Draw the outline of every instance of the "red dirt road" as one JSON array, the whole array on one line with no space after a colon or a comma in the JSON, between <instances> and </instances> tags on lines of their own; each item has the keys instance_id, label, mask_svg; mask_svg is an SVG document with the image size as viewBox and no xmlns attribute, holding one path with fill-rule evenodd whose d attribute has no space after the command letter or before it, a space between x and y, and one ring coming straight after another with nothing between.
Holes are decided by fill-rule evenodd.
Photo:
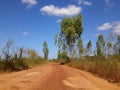
<instances>
[{"instance_id":1,"label":"red dirt road","mask_svg":"<svg viewBox=\"0 0 120 90\"><path fill-rule=\"evenodd\" d=\"M22 71L18 72L15 72L7 74L1 74L0 77L0 90L120 90L120 87L117 86L106 81L106 80L96 77L89 73L84 71L62 65L62 66L58 64L52 63L53 64L48 64L41 66L36 67L32 69Z\"/></svg>"}]
</instances>

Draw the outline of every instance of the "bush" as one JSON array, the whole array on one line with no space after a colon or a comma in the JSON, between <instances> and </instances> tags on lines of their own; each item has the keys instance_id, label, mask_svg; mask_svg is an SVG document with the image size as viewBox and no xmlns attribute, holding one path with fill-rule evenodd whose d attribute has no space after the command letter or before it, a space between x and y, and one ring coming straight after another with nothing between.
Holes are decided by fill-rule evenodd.
<instances>
[{"instance_id":1,"label":"bush","mask_svg":"<svg viewBox=\"0 0 120 90\"><path fill-rule=\"evenodd\" d=\"M28 65L23 61L25 60L2 60L4 61L0 61L0 70L1 72L6 71L11 71L9 72L14 71L18 71L26 69L28 69Z\"/></svg>"},{"instance_id":2,"label":"bush","mask_svg":"<svg viewBox=\"0 0 120 90\"><path fill-rule=\"evenodd\" d=\"M0 72L7 72L5 71L10 72L15 71L19 71L31 68L35 66L40 65L46 63L46 61L41 58L36 59L36 60L25 58L21 59L16 59L8 60L4 60L0 61Z\"/></svg>"}]
</instances>

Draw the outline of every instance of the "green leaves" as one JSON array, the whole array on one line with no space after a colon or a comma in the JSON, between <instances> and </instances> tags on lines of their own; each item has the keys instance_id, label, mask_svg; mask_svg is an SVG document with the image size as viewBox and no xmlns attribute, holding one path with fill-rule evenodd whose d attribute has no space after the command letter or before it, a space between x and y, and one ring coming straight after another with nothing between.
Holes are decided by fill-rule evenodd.
<instances>
[{"instance_id":1,"label":"green leaves","mask_svg":"<svg viewBox=\"0 0 120 90\"><path fill-rule=\"evenodd\" d=\"M68 27L66 30L66 36L67 44L69 45L75 43L76 35L75 31L73 27Z\"/></svg>"},{"instance_id":2,"label":"green leaves","mask_svg":"<svg viewBox=\"0 0 120 90\"><path fill-rule=\"evenodd\" d=\"M44 58L44 59L48 59L48 52L49 54L48 46L46 41L44 41L43 46Z\"/></svg>"},{"instance_id":3,"label":"green leaves","mask_svg":"<svg viewBox=\"0 0 120 90\"><path fill-rule=\"evenodd\" d=\"M72 18L68 17L63 19L61 23L61 32L60 33L61 39L64 44L65 45L69 48L70 54L70 56L74 56L72 55L73 51L73 48L77 40L78 41L81 37L81 35L83 31L82 20L82 16L83 15L79 14L74 18Z\"/></svg>"},{"instance_id":4,"label":"green leaves","mask_svg":"<svg viewBox=\"0 0 120 90\"><path fill-rule=\"evenodd\" d=\"M74 26L77 36L77 38L81 38L80 37L83 31L82 20L82 15L81 14L77 14L79 15L75 18L74 19Z\"/></svg>"},{"instance_id":5,"label":"green leaves","mask_svg":"<svg viewBox=\"0 0 120 90\"><path fill-rule=\"evenodd\" d=\"M103 35L99 35L98 38L96 45L97 53L97 55L101 56L104 55L105 49L105 43Z\"/></svg>"},{"instance_id":6,"label":"green leaves","mask_svg":"<svg viewBox=\"0 0 120 90\"><path fill-rule=\"evenodd\" d=\"M86 55L90 55L92 52L92 45L91 40L87 43L86 50Z\"/></svg>"},{"instance_id":7,"label":"green leaves","mask_svg":"<svg viewBox=\"0 0 120 90\"><path fill-rule=\"evenodd\" d=\"M79 56L83 56L82 55L84 51L84 49L82 40L81 38L78 42L78 44Z\"/></svg>"}]
</instances>

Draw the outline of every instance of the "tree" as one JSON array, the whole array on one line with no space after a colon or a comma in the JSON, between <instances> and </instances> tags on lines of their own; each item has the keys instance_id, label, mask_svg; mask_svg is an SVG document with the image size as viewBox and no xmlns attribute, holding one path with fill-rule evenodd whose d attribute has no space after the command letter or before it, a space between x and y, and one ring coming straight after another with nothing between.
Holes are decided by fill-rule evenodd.
<instances>
[{"instance_id":1,"label":"tree","mask_svg":"<svg viewBox=\"0 0 120 90\"><path fill-rule=\"evenodd\" d=\"M31 49L27 49L28 58L35 60L39 58L39 56L37 52L36 51L36 50Z\"/></svg>"},{"instance_id":2,"label":"tree","mask_svg":"<svg viewBox=\"0 0 120 90\"><path fill-rule=\"evenodd\" d=\"M115 43L113 47L114 51L114 55L120 55L120 35L118 35Z\"/></svg>"},{"instance_id":3,"label":"tree","mask_svg":"<svg viewBox=\"0 0 120 90\"><path fill-rule=\"evenodd\" d=\"M98 56L103 56L104 55L105 47L105 43L103 35L99 35L98 38L96 45L97 53Z\"/></svg>"},{"instance_id":4,"label":"tree","mask_svg":"<svg viewBox=\"0 0 120 90\"><path fill-rule=\"evenodd\" d=\"M84 49L82 40L81 38L78 42L78 46L79 56L81 57L83 55Z\"/></svg>"},{"instance_id":5,"label":"tree","mask_svg":"<svg viewBox=\"0 0 120 90\"><path fill-rule=\"evenodd\" d=\"M61 38L59 33L59 35L57 34L55 34L54 39L55 37L55 41L54 44L58 46L58 52L66 52L67 46L66 48L65 42L64 44Z\"/></svg>"},{"instance_id":6,"label":"tree","mask_svg":"<svg viewBox=\"0 0 120 90\"><path fill-rule=\"evenodd\" d=\"M19 48L19 59L22 59L23 58L23 54L24 48Z\"/></svg>"},{"instance_id":7,"label":"tree","mask_svg":"<svg viewBox=\"0 0 120 90\"><path fill-rule=\"evenodd\" d=\"M12 54L13 48L12 47L14 43L13 42L12 40L8 40L5 45L3 49L2 48L2 52L6 60L10 60L11 56L12 58Z\"/></svg>"},{"instance_id":8,"label":"tree","mask_svg":"<svg viewBox=\"0 0 120 90\"><path fill-rule=\"evenodd\" d=\"M62 59L62 56L60 50L58 50L57 59Z\"/></svg>"},{"instance_id":9,"label":"tree","mask_svg":"<svg viewBox=\"0 0 120 90\"><path fill-rule=\"evenodd\" d=\"M66 59L67 57L67 52L66 48L67 48L65 44L65 42L64 44L62 40L60 36L61 35L55 34L55 43L54 44L58 46L58 51L57 55L58 53L57 58L60 59Z\"/></svg>"},{"instance_id":10,"label":"tree","mask_svg":"<svg viewBox=\"0 0 120 90\"><path fill-rule=\"evenodd\" d=\"M71 58L72 58L73 54L74 46L77 40L79 40L83 31L82 22L82 17L79 13L75 18L72 18L68 17L63 19L61 23L61 27L60 38L61 40L67 48L69 50Z\"/></svg>"},{"instance_id":11,"label":"tree","mask_svg":"<svg viewBox=\"0 0 120 90\"><path fill-rule=\"evenodd\" d=\"M107 56L112 55L112 46L113 46L111 42L109 42L111 41L107 42L106 49L106 55L109 55Z\"/></svg>"},{"instance_id":12,"label":"tree","mask_svg":"<svg viewBox=\"0 0 120 90\"><path fill-rule=\"evenodd\" d=\"M46 41L44 41L43 46L44 58L44 59L48 59L49 50L48 49L48 45Z\"/></svg>"},{"instance_id":13,"label":"tree","mask_svg":"<svg viewBox=\"0 0 120 90\"><path fill-rule=\"evenodd\" d=\"M90 54L92 51L92 45L91 40L87 43L86 50L86 55L90 55Z\"/></svg>"},{"instance_id":14,"label":"tree","mask_svg":"<svg viewBox=\"0 0 120 90\"><path fill-rule=\"evenodd\" d=\"M1 50L0 53L0 62L2 59Z\"/></svg>"},{"instance_id":15,"label":"tree","mask_svg":"<svg viewBox=\"0 0 120 90\"><path fill-rule=\"evenodd\" d=\"M81 38L81 35L83 31L82 19L82 15L80 14L78 14L74 19L74 25L75 31L77 35L76 34L77 38L77 39Z\"/></svg>"}]
</instances>

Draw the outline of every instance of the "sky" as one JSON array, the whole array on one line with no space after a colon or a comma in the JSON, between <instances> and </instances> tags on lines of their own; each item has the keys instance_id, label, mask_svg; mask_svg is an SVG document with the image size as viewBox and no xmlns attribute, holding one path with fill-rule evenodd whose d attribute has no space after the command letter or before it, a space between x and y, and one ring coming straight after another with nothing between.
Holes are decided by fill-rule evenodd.
<instances>
[{"instance_id":1,"label":"sky","mask_svg":"<svg viewBox=\"0 0 120 90\"><path fill-rule=\"evenodd\" d=\"M12 39L15 43L16 48L17 47L27 47L35 49L41 55L39 56L43 56L43 50L42 52L43 46L43 40L47 41L50 53L49 54L49 58L56 58L57 56L57 47L54 43L54 35L60 32L60 23L63 17L75 17L78 13L82 14L84 31L82 35L84 46L85 48L86 43L90 40L91 40L93 45L93 50L95 47L96 41L98 35L102 34L106 37L112 32L118 34L120 34L120 10L119 12L120 6L120 0L0 0L0 48L2 48L5 44L5 43L8 39Z\"/></svg>"}]
</instances>

